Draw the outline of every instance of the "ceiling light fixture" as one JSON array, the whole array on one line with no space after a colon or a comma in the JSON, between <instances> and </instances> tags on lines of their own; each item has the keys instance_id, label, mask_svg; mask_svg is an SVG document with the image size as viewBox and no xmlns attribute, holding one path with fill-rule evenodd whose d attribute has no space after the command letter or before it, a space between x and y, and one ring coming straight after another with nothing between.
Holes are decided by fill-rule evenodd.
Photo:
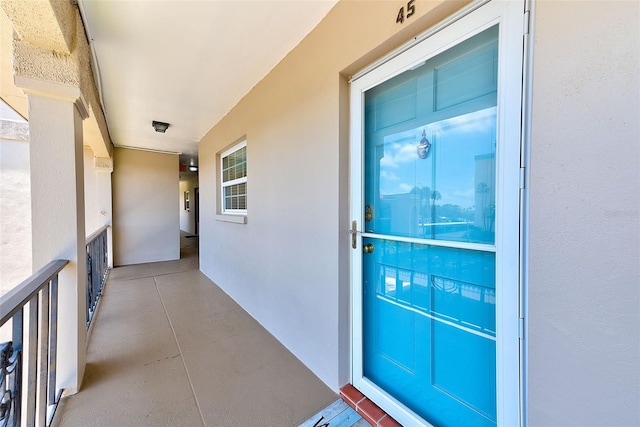
<instances>
[{"instance_id":1,"label":"ceiling light fixture","mask_svg":"<svg viewBox=\"0 0 640 427\"><path fill-rule=\"evenodd\" d=\"M156 121L152 121L152 125L154 129L156 132L165 133L167 129L170 125L169 123L162 122Z\"/></svg>"},{"instance_id":2,"label":"ceiling light fixture","mask_svg":"<svg viewBox=\"0 0 640 427\"><path fill-rule=\"evenodd\" d=\"M190 171L195 172L198 170L198 167L194 165L190 165L189 168Z\"/></svg>"}]
</instances>

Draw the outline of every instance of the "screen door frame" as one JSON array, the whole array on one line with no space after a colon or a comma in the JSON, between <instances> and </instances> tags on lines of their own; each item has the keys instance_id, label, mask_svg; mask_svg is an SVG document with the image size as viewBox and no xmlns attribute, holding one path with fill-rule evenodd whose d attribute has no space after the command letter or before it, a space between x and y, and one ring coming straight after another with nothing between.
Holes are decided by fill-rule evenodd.
<instances>
[{"instance_id":1,"label":"screen door frame","mask_svg":"<svg viewBox=\"0 0 640 427\"><path fill-rule=\"evenodd\" d=\"M351 192L351 219L355 221L354 240L356 248L351 251L351 383L403 425L431 425L363 375L362 235L364 228L364 92L418 65L494 25L499 24L498 86L497 91L498 114L497 119L496 178L498 185L496 193L496 348L497 426L521 425L521 325L521 290L520 272L521 264L520 227L522 216L520 199L522 186L521 149L523 98L523 77L525 18L525 0L508 2L493 0L472 11L409 49L352 80L350 104L351 122L350 142Z\"/></svg>"}]
</instances>

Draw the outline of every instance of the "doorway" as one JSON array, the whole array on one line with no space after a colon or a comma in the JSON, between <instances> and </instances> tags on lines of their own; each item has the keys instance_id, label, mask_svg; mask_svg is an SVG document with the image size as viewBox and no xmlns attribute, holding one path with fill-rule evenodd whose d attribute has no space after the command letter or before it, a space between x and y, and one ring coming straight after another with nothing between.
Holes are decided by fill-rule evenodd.
<instances>
[{"instance_id":1,"label":"doorway","mask_svg":"<svg viewBox=\"0 0 640 427\"><path fill-rule=\"evenodd\" d=\"M194 190L194 206L195 212L194 210L195 220L195 235L199 235L199 187L195 187Z\"/></svg>"},{"instance_id":2,"label":"doorway","mask_svg":"<svg viewBox=\"0 0 640 427\"><path fill-rule=\"evenodd\" d=\"M353 313L352 383L404 425L475 426L517 425L519 421L519 322L520 112L522 88L523 2L490 2L351 83L352 136L351 143L353 238L352 265Z\"/></svg>"}]
</instances>

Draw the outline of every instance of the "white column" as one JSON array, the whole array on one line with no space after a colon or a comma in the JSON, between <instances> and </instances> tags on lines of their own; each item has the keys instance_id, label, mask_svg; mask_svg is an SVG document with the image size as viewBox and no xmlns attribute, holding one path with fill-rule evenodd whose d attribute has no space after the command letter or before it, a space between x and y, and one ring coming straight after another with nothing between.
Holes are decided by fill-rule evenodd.
<instances>
[{"instance_id":1,"label":"white column","mask_svg":"<svg viewBox=\"0 0 640 427\"><path fill-rule=\"evenodd\" d=\"M94 157L94 163L96 174L97 194L99 214L99 226L108 225L112 225L112 190L111 175L113 171L113 158L108 158ZM110 268L113 268L113 251L112 228L107 231L108 247L108 263Z\"/></svg>"},{"instance_id":2,"label":"white column","mask_svg":"<svg viewBox=\"0 0 640 427\"><path fill-rule=\"evenodd\" d=\"M87 116L85 107L78 92L78 97L54 95L50 93L32 92L27 89L29 108L31 183L32 215L33 269L35 271L55 259L66 259L71 262L59 275L59 303L57 373L59 388L64 388L67 395L78 391L84 374L86 350L86 265L82 120Z\"/></svg>"}]
</instances>

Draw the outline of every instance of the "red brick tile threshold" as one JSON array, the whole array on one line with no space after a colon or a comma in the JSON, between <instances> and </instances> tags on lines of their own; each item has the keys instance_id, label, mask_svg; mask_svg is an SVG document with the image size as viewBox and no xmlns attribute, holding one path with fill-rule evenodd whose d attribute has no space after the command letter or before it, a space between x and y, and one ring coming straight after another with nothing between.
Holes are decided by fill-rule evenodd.
<instances>
[{"instance_id":1,"label":"red brick tile threshold","mask_svg":"<svg viewBox=\"0 0 640 427\"><path fill-rule=\"evenodd\" d=\"M374 427L402 427L401 425L371 401L364 395L350 384L348 384L340 390L340 397L362 416L367 421Z\"/></svg>"}]
</instances>

